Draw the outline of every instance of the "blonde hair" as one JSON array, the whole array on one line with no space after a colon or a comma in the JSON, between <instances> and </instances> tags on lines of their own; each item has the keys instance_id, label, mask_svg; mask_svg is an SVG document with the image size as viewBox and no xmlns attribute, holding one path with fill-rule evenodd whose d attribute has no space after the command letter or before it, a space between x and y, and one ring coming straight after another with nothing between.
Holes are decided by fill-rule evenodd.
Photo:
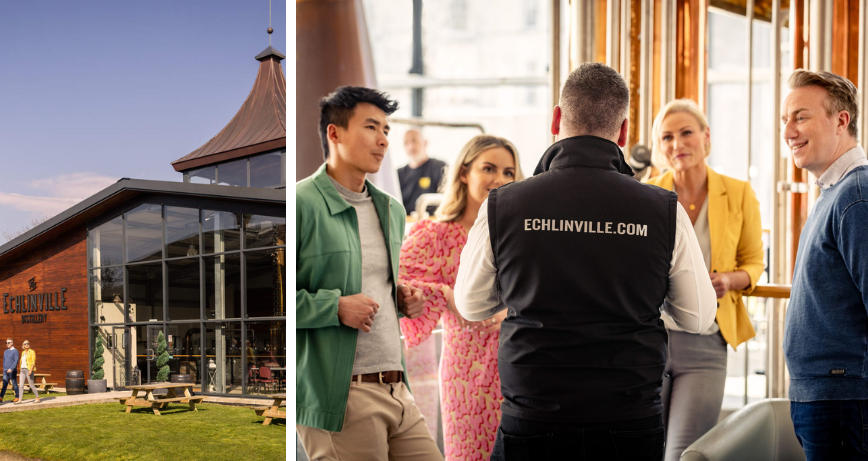
<instances>
[{"instance_id":1,"label":"blonde hair","mask_svg":"<svg viewBox=\"0 0 868 461\"><path fill-rule=\"evenodd\" d=\"M444 191L444 198L435 212L436 220L442 222L454 222L462 216L467 204L467 185L461 181L461 176L477 157L482 153L490 149L500 147L504 148L512 154L515 164L515 181L524 179L519 162L518 152L514 145L505 138L483 134L474 137L464 145L454 163L447 172L447 181Z\"/></svg>"},{"instance_id":2,"label":"blonde hair","mask_svg":"<svg viewBox=\"0 0 868 461\"><path fill-rule=\"evenodd\" d=\"M857 89L851 81L834 73L826 72L813 72L802 69L796 69L788 80L788 85L791 89L795 89L810 86L818 86L826 90L828 96L824 102L824 106L829 116L833 116L841 111L847 111L850 116L848 131L855 139L858 134L859 98Z\"/></svg>"},{"instance_id":3,"label":"blonde hair","mask_svg":"<svg viewBox=\"0 0 868 461\"><path fill-rule=\"evenodd\" d=\"M659 140L662 123L667 116L677 113L686 113L692 116L697 122L703 134L709 125L706 117L695 101L688 99L676 99L665 105L660 111L655 118L652 129L652 163L656 166L663 166L672 167L660 149ZM711 150L711 145L710 140L705 143L705 157L709 157Z\"/></svg>"}]
</instances>

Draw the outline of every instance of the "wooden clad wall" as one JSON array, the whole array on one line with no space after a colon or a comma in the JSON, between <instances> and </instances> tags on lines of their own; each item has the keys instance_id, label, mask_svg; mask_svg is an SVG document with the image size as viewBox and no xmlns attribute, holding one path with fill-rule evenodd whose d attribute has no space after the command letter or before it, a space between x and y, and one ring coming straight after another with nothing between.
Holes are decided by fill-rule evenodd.
<instances>
[{"instance_id":1,"label":"wooden clad wall","mask_svg":"<svg viewBox=\"0 0 868 461\"><path fill-rule=\"evenodd\" d=\"M65 378L67 370L82 370L89 378L88 341L88 327L86 241L86 229L82 227L67 232L47 244L34 248L19 259L0 265L0 297L7 292L11 297L48 293L61 293L61 288L68 289L64 294L66 310L50 311L46 307L38 312L24 313L4 313L10 307L8 298L6 308L0 311L0 335L4 339L10 337L14 339L16 348L21 351L21 345L25 339L29 340L31 347L36 353L36 373L51 373L50 382L57 382L60 387L65 387ZM22 323L22 315L47 315L46 323ZM35 278L36 289L31 291L29 280Z\"/></svg>"}]
</instances>

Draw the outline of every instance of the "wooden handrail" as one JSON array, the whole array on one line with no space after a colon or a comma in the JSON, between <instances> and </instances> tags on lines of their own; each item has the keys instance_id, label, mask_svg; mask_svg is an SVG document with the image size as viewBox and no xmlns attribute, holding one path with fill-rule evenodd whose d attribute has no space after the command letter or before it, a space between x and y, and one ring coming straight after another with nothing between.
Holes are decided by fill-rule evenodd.
<instances>
[{"instance_id":1,"label":"wooden handrail","mask_svg":"<svg viewBox=\"0 0 868 461\"><path fill-rule=\"evenodd\" d=\"M786 299L790 299L791 285L775 284L764 284L756 286L755 290L746 296L757 297Z\"/></svg>"}]
</instances>

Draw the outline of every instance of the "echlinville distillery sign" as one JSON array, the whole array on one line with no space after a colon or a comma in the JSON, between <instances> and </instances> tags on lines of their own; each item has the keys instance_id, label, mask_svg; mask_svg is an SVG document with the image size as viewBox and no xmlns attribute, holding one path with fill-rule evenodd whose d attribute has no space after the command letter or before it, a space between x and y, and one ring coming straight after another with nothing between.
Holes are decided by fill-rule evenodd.
<instances>
[{"instance_id":1,"label":"echlinville distillery sign","mask_svg":"<svg viewBox=\"0 0 868 461\"><path fill-rule=\"evenodd\" d=\"M31 293L21 295L11 295L8 293L3 293L3 314L21 314L21 320L23 324L36 323L44 323L48 322L48 313L44 312L67 310L65 294L68 288L61 288L59 292L54 292L32 293L38 288L34 277L28 281Z\"/></svg>"}]
</instances>

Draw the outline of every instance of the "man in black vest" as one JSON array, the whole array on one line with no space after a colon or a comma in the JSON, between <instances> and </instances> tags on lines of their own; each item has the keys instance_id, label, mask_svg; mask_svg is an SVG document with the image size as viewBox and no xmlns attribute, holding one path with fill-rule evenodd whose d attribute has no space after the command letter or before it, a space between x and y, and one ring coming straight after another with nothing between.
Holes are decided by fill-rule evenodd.
<instances>
[{"instance_id":1,"label":"man in black vest","mask_svg":"<svg viewBox=\"0 0 868 461\"><path fill-rule=\"evenodd\" d=\"M587 63L571 73L563 88L560 105L553 109L552 133L559 139L543 155L533 177L492 190L469 235L463 251L454 294L458 309L467 320L481 321L507 310L500 332L498 363L504 399L501 420L491 460L604 459L663 460L664 435L660 394L667 355L667 335L661 316L662 310L684 329L698 334L712 325L717 303L690 220L672 192L637 182L620 149L627 141L629 92L621 75L605 65Z\"/></svg>"}]
</instances>

